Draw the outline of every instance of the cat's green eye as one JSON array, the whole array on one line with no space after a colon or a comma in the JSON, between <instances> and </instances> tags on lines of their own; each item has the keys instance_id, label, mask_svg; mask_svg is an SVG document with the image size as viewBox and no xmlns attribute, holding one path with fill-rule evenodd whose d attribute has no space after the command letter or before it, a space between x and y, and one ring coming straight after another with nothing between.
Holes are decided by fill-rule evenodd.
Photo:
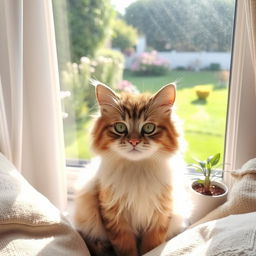
<instances>
[{"instance_id":1,"label":"cat's green eye","mask_svg":"<svg viewBox=\"0 0 256 256\"><path fill-rule=\"evenodd\" d=\"M127 128L125 124L120 122L116 123L115 122L114 127L115 131L119 133L125 133L127 130Z\"/></svg>"},{"instance_id":2,"label":"cat's green eye","mask_svg":"<svg viewBox=\"0 0 256 256\"><path fill-rule=\"evenodd\" d=\"M142 130L145 134L150 134L154 132L156 127L155 124L151 123L147 123L143 125Z\"/></svg>"}]
</instances>

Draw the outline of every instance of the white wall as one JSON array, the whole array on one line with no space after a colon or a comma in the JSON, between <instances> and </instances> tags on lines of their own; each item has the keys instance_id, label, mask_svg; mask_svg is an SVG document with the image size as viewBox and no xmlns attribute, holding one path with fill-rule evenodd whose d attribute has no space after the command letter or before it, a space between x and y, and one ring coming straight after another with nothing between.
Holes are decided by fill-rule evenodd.
<instances>
[{"instance_id":1,"label":"white wall","mask_svg":"<svg viewBox=\"0 0 256 256\"><path fill-rule=\"evenodd\" d=\"M230 58L231 54L227 52L179 52L174 51L170 52L159 52L159 56L163 57L169 61L171 65L172 69L180 66L187 67L194 66L199 68L197 69L203 68L208 66L212 63L218 63L220 64L222 69L230 69Z\"/></svg>"},{"instance_id":2,"label":"white wall","mask_svg":"<svg viewBox=\"0 0 256 256\"><path fill-rule=\"evenodd\" d=\"M138 39L138 40L136 48L136 53L139 54L140 54L146 50L146 45L147 45L146 41L146 37L144 35L140 35Z\"/></svg>"},{"instance_id":3,"label":"white wall","mask_svg":"<svg viewBox=\"0 0 256 256\"><path fill-rule=\"evenodd\" d=\"M168 60L170 63L171 68L174 69L180 66L183 67L187 68L191 67L196 70L207 67L212 63L218 63L221 65L221 69L225 69L229 70L230 69L230 65L231 53L227 52L180 52L172 51L170 52L158 52L159 56L160 56ZM134 56L126 58L126 68L129 68L133 60L136 56L135 54Z\"/></svg>"}]
</instances>

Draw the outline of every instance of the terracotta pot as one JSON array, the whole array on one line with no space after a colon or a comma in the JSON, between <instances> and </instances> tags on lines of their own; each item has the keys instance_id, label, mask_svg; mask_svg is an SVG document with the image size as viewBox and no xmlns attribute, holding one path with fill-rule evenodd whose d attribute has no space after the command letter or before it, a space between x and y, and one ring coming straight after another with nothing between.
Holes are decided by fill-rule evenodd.
<instances>
[{"instance_id":1,"label":"terracotta pot","mask_svg":"<svg viewBox=\"0 0 256 256\"><path fill-rule=\"evenodd\" d=\"M190 223L192 224L194 223L203 217L208 213L222 204L227 200L228 189L226 185L222 182L212 181L212 185L216 185L224 189L225 193L221 195L215 196L204 195L195 191L192 187L195 182L197 181L193 181L190 187L190 196L192 204L192 213L190 219Z\"/></svg>"}]
</instances>

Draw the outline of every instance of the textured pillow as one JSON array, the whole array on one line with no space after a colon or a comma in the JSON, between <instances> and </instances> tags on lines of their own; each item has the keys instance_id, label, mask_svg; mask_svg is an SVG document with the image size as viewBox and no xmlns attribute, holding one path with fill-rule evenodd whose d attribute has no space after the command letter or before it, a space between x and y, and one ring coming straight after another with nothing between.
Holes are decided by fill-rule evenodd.
<instances>
[{"instance_id":1,"label":"textured pillow","mask_svg":"<svg viewBox=\"0 0 256 256\"><path fill-rule=\"evenodd\" d=\"M88 256L89 253L85 244L77 232L72 228L70 224L60 213L44 196L39 193L28 183L8 160L0 153L0 255L19 255L33 256L38 255L51 256L55 255L66 256Z\"/></svg>"},{"instance_id":2,"label":"textured pillow","mask_svg":"<svg viewBox=\"0 0 256 256\"><path fill-rule=\"evenodd\" d=\"M256 256L256 213L250 213L248 214L233 215L218 220L205 223L184 232L146 254L144 256L232 256L237 255Z\"/></svg>"}]
</instances>

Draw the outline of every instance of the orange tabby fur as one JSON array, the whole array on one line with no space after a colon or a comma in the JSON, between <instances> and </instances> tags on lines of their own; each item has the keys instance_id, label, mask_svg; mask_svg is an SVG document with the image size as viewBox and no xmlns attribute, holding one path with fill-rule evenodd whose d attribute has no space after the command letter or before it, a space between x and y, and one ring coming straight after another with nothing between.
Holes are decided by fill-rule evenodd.
<instances>
[{"instance_id":1,"label":"orange tabby fur","mask_svg":"<svg viewBox=\"0 0 256 256\"><path fill-rule=\"evenodd\" d=\"M178 146L177 138L178 134L172 122L170 122L170 116L169 118L170 109L165 110L167 115L162 115L162 109L158 110L159 109L152 110L150 114L150 121L158 123L158 125L167 128L161 132L155 139L157 142L163 145L163 149L169 152L175 151ZM120 120L119 112L114 109L106 115L101 115L94 126L93 133L92 131L93 139L93 148L98 152L103 151L108 149L108 145L116 139L108 136L108 128L109 124ZM149 106L150 96L149 94L132 95L128 93L121 93L121 102L120 106L122 109L124 115L132 116L136 117L140 115L142 111L146 109Z\"/></svg>"},{"instance_id":2,"label":"orange tabby fur","mask_svg":"<svg viewBox=\"0 0 256 256\"><path fill-rule=\"evenodd\" d=\"M125 93L118 95L106 86L98 85L96 89L96 93L101 112L94 125L92 132L92 147L97 154L101 156L101 161L92 176L78 193L76 200L75 222L78 229L89 243L92 255L109 255L105 246L100 245L99 240L103 244L107 242L111 243L117 256L137 256L145 253L162 243L169 237L174 235L178 231L173 231L171 221L173 217L173 174L175 167L178 163L174 161L173 165L168 164L178 149L179 134L171 117L172 108L175 98L175 88L172 84L166 86L153 96L147 94L133 95ZM113 127L118 122L125 122L127 129L126 134L118 134ZM151 123L155 125L155 131L149 135L142 132L143 123ZM137 145L132 144L132 140L136 140Z\"/></svg>"}]
</instances>

